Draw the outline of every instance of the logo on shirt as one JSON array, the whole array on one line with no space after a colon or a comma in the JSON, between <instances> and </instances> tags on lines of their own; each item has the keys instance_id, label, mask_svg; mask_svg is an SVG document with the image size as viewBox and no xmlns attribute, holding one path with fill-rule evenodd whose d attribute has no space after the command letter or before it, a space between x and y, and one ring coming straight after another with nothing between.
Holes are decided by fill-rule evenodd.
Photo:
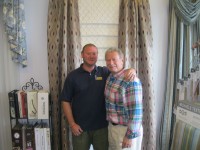
<instances>
[{"instance_id":1,"label":"logo on shirt","mask_svg":"<svg viewBox=\"0 0 200 150\"><path fill-rule=\"evenodd\" d=\"M95 80L102 80L104 78L96 76L95 75Z\"/></svg>"}]
</instances>

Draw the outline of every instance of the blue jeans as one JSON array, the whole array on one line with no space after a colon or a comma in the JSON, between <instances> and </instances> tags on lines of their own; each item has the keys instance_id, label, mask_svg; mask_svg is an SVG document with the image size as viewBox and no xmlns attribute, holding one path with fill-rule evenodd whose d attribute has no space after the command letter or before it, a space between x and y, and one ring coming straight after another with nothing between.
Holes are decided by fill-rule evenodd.
<instances>
[{"instance_id":1,"label":"blue jeans","mask_svg":"<svg viewBox=\"0 0 200 150\"><path fill-rule=\"evenodd\" d=\"M108 150L108 128L106 128L108 127L92 131L83 132L80 136L76 136L72 135L73 150L89 150L89 149L92 143L94 150Z\"/></svg>"}]
</instances>

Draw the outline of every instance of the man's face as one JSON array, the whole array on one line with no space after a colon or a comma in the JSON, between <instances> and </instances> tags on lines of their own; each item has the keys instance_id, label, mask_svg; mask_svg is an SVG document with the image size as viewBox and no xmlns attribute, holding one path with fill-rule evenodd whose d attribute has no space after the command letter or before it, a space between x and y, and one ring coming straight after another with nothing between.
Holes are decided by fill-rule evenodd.
<instances>
[{"instance_id":1,"label":"man's face","mask_svg":"<svg viewBox=\"0 0 200 150\"><path fill-rule=\"evenodd\" d=\"M114 74L117 73L123 69L123 58L120 58L120 57L117 52L108 52L106 55L105 60L106 58L106 64L110 72Z\"/></svg>"},{"instance_id":2,"label":"man's face","mask_svg":"<svg viewBox=\"0 0 200 150\"><path fill-rule=\"evenodd\" d=\"M92 46L89 46L85 48L81 54L82 57L85 64L91 66L95 65L97 61L98 55L98 51L96 47Z\"/></svg>"}]
</instances>

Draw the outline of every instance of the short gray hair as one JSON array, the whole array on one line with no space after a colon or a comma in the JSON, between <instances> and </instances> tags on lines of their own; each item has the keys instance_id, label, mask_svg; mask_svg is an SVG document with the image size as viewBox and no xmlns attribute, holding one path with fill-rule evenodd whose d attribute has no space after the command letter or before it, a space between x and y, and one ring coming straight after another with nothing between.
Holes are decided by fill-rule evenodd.
<instances>
[{"instance_id":1,"label":"short gray hair","mask_svg":"<svg viewBox=\"0 0 200 150\"><path fill-rule=\"evenodd\" d=\"M105 53L105 60L106 58L107 53L113 52L117 52L120 58L124 59L124 54L121 49L112 47L108 49L107 49Z\"/></svg>"}]
</instances>

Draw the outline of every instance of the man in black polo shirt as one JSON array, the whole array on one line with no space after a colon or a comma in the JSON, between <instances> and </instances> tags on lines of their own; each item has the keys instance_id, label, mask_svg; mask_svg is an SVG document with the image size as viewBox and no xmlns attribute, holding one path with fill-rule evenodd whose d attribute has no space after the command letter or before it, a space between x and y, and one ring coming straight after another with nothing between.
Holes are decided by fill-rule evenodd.
<instances>
[{"instance_id":1,"label":"man in black polo shirt","mask_svg":"<svg viewBox=\"0 0 200 150\"><path fill-rule=\"evenodd\" d=\"M95 150L108 150L108 128L107 130L108 123L106 119L105 99L104 94L105 83L107 78L110 73L106 67L96 66L98 55L98 50L96 46L92 44L88 44L83 47L81 54L83 59L83 63L80 67L69 73L66 79L61 95L60 99L61 99L64 112L67 119L71 128L72 136L73 150L89 150L91 143ZM131 70L132 76L135 74L135 70Z\"/></svg>"}]
</instances>

